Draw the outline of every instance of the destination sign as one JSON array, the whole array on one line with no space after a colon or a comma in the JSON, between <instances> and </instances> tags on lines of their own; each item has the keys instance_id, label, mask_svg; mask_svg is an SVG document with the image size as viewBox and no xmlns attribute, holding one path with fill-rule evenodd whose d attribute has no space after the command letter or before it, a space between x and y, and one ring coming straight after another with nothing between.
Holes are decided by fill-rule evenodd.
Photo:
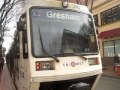
<instances>
[{"instance_id":1,"label":"destination sign","mask_svg":"<svg viewBox=\"0 0 120 90\"><path fill-rule=\"evenodd\" d=\"M54 18L63 19L76 20L80 20L80 16L76 15L74 15L66 13L58 13L50 11L49 10L46 14L48 18Z\"/></svg>"},{"instance_id":2,"label":"destination sign","mask_svg":"<svg viewBox=\"0 0 120 90\"><path fill-rule=\"evenodd\" d=\"M75 12L68 11L58 10L44 9L33 9L32 12L32 16L37 17L48 18L53 19L57 19L70 20L80 20L81 18L79 15L79 13Z\"/></svg>"}]
</instances>

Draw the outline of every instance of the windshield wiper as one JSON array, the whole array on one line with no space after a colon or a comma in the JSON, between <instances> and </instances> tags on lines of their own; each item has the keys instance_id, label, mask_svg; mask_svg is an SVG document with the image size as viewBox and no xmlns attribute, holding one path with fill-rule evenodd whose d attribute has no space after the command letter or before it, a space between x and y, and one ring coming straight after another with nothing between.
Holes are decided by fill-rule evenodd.
<instances>
[{"instance_id":1,"label":"windshield wiper","mask_svg":"<svg viewBox=\"0 0 120 90\"><path fill-rule=\"evenodd\" d=\"M56 59L58 58L48 52L44 50L42 50L54 59L57 61L55 62L59 62L59 59ZM44 48L43 47L43 49L44 49Z\"/></svg>"},{"instance_id":2,"label":"windshield wiper","mask_svg":"<svg viewBox=\"0 0 120 90\"><path fill-rule=\"evenodd\" d=\"M72 54L76 55L85 60L87 60L87 58L80 54L74 53Z\"/></svg>"},{"instance_id":3,"label":"windshield wiper","mask_svg":"<svg viewBox=\"0 0 120 90\"><path fill-rule=\"evenodd\" d=\"M59 62L59 58L58 60L57 57L56 57L45 50L43 44L42 38L39 25L38 23L39 34L40 36L41 45L43 52L47 54L53 58L55 60L57 61L55 62Z\"/></svg>"}]
</instances>

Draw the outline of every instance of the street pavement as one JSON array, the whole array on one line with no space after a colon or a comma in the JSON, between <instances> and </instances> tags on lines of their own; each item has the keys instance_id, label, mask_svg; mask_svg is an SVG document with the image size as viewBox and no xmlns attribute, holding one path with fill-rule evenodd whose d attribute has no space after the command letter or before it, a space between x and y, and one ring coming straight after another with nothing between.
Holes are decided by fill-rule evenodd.
<instances>
[{"instance_id":1,"label":"street pavement","mask_svg":"<svg viewBox=\"0 0 120 90\"><path fill-rule=\"evenodd\" d=\"M96 90L120 90L120 78L116 78L104 76L103 75L100 79L100 80L97 85Z\"/></svg>"}]
</instances>

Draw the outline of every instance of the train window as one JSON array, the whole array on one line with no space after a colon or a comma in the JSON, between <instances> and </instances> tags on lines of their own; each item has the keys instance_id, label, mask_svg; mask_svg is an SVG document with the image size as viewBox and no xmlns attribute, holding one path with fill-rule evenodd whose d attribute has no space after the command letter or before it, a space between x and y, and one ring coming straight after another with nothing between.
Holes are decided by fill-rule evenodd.
<instances>
[{"instance_id":1,"label":"train window","mask_svg":"<svg viewBox=\"0 0 120 90\"><path fill-rule=\"evenodd\" d=\"M16 52L15 58L18 59L20 58L20 53L19 49L20 51L19 42L19 37L18 32L15 37L15 54Z\"/></svg>"},{"instance_id":2,"label":"train window","mask_svg":"<svg viewBox=\"0 0 120 90\"><path fill-rule=\"evenodd\" d=\"M23 35L22 34L23 38L22 37L23 41L22 39L23 42L23 58L26 59L28 58L28 50L27 37L27 33L26 22L26 15L24 15L25 17L23 19L22 17L24 24L24 29L22 33Z\"/></svg>"},{"instance_id":3,"label":"train window","mask_svg":"<svg viewBox=\"0 0 120 90\"><path fill-rule=\"evenodd\" d=\"M26 14L22 14L21 18L20 16L19 22L17 22L17 27L18 31L22 31L25 30L25 24Z\"/></svg>"},{"instance_id":4,"label":"train window","mask_svg":"<svg viewBox=\"0 0 120 90\"><path fill-rule=\"evenodd\" d=\"M28 50L27 37L27 31L25 29L23 32L23 58L26 59L28 58Z\"/></svg>"}]
</instances>

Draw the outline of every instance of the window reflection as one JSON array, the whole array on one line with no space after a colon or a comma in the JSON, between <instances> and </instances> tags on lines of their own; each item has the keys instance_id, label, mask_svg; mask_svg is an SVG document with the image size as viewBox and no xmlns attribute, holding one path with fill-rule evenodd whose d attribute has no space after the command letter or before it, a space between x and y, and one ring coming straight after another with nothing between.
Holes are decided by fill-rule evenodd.
<instances>
[{"instance_id":1,"label":"window reflection","mask_svg":"<svg viewBox=\"0 0 120 90\"><path fill-rule=\"evenodd\" d=\"M47 9L31 9L30 16L31 14L31 29L32 41L33 53L36 57L43 56L47 56L42 50L42 48L46 49L44 50L54 55L62 56L71 53L92 53L97 52L97 46L94 29L93 30L93 25L92 21L91 16L90 16L86 14L74 12L68 11L59 10ZM56 15L52 14L51 18L50 15L48 18L48 12L56 13L54 14ZM41 38L43 42L41 44ZM37 11L37 15L36 13ZM38 13L39 11L39 15ZM42 46L44 47L41 47Z\"/></svg>"}]
</instances>

